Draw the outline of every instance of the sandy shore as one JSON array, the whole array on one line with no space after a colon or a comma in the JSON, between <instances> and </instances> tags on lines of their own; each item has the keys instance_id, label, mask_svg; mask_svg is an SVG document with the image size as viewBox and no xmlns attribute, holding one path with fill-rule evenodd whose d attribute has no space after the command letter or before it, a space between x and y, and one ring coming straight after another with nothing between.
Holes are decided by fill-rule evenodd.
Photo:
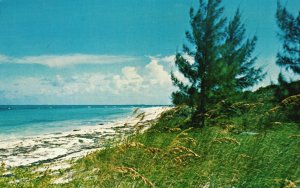
<instances>
[{"instance_id":1,"label":"sandy shore","mask_svg":"<svg viewBox=\"0 0 300 188\"><path fill-rule=\"evenodd\" d=\"M109 143L108 139L122 139L127 135L136 132L136 127L140 127L141 129L145 129L150 126L148 122L154 120L160 116L160 114L171 107L153 107L147 108L139 109L137 113L128 118L111 123L92 126L84 126L79 129L75 129L68 132L61 132L42 135L9 140L0 140L0 163L4 162L7 167L26 166L34 164L46 163L50 163L54 164L60 162L79 158L89 153L105 147L105 145ZM61 163L56 168L62 168L63 164Z\"/></svg>"}]
</instances>

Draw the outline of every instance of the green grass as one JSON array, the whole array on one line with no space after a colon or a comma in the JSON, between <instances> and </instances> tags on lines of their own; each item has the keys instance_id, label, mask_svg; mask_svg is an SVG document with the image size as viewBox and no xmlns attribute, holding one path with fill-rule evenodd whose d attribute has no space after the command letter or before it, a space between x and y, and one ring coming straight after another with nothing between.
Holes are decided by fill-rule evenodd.
<instances>
[{"instance_id":1,"label":"green grass","mask_svg":"<svg viewBox=\"0 0 300 188\"><path fill-rule=\"evenodd\" d=\"M272 91L268 89L254 93L246 93L237 97L233 97L210 107L207 124L204 128L190 128L192 109L184 106L176 108L167 112L145 133L131 136L121 144L116 143L105 149L91 154L77 161L71 168L54 175L50 172L32 173L33 168L15 169L12 177L4 177L0 179L0 187L201 187L205 186L220 187L295 187L300 185L300 125L298 121L293 121L286 117L285 108L274 111L270 109L280 105L272 99ZM65 175L72 171L72 181L62 185L51 185L52 180Z\"/></svg>"}]
</instances>

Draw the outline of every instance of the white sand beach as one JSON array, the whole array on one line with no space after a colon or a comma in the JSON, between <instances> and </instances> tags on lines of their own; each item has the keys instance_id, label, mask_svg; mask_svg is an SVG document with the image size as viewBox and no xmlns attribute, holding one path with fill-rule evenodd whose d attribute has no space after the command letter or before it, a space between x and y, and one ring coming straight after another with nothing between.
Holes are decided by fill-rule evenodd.
<instances>
[{"instance_id":1,"label":"white sand beach","mask_svg":"<svg viewBox=\"0 0 300 188\"><path fill-rule=\"evenodd\" d=\"M15 139L0 140L0 163L3 162L7 168L21 166L25 166L43 163L50 163L54 164L60 163L56 166L52 166L52 168L68 168L68 163L63 163L64 161L68 161L80 158L91 152L101 149L107 144L109 139L121 139L125 137L129 134L133 134L138 126L140 130L144 130L150 127L149 122L159 117L161 113L171 108L169 107L152 107L148 108L139 109L138 112L128 118L111 123L95 125L96 126L84 126L79 129L75 129L67 132L59 132L36 136L27 137Z\"/></svg>"}]
</instances>

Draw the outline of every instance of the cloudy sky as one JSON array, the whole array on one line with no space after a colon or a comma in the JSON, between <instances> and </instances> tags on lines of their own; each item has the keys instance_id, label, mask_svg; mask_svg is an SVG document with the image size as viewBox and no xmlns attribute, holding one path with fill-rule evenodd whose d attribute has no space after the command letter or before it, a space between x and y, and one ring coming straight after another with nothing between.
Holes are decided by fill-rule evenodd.
<instances>
[{"instance_id":1,"label":"cloudy sky","mask_svg":"<svg viewBox=\"0 0 300 188\"><path fill-rule=\"evenodd\" d=\"M188 12L190 7L196 4L197 0L117 0L111 1L84 0L0 0L0 104L170 104L170 93L174 90L170 78L170 72L173 67L174 53L181 48L184 38L184 33L189 27L189 21ZM261 85L267 85L271 80L275 81L280 69L274 64L276 54L281 45L276 35L277 28L274 17L276 9L276 0L224 0L223 4L226 9L225 14L230 17L238 6L243 13L243 19L246 25L248 36L258 35L258 43L255 53L258 57L258 65L265 66L268 75ZM289 10L295 13L300 9L299 0L282 0ZM290 78L295 78L291 73Z\"/></svg>"}]
</instances>

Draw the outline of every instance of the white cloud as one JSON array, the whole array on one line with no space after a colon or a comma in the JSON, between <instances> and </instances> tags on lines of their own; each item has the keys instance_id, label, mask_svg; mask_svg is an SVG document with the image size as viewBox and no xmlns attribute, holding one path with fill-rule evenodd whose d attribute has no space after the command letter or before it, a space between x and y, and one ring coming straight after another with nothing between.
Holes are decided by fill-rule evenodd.
<instances>
[{"instance_id":1,"label":"white cloud","mask_svg":"<svg viewBox=\"0 0 300 188\"><path fill-rule=\"evenodd\" d=\"M143 84L144 79L143 78L140 74L138 74L136 67L124 67L122 70L122 75L115 75L113 78L113 84L115 87L113 92L116 93L120 93L125 91L129 92L128 91L138 92L141 91Z\"/></svg>"},{"instance_id":2,"label":"white cloud","mask_svg":"<svg viewBox=\"0 0 300 188\"><path fill-rule=\"evenodd\" d=\"M262 66L267 73L267 74L264 80L253 87L252 89L255 90L261 87L264 87L268 85L272 82L277 83L277 79L280 71L280 68L275 64L276 60L276 57L274 56L270 56L272 57L260 57L257 62L258 67L259 66Z\"/></svg>"},{"instance_id":3,"label":"white cloud","mask_svg":"<svg viewBox=\"0 0 300 188\"><path fill-rule=\"evenodd\" d=\"M141 77L137 72L137 71L136 67L124 67L122 70L123 75L124 73L125 78L135 80L139 80L143 79Z\"/></svg>"},{"instance_id":4,"label":"white cloud","mask_svg":"<svg viewBox=\"0 0 300 188\"><path fill-rule=\"evenodd\" d=\"M195 63L195 60L193 56L190 56L186 54L183 55L183 56L191 65Z\"/></svg>"},{"instance_id":5,"label":"white cloud","mask_svg":"<svg viewBox=\"0 0 300 188\"><path fill-rule=\"evenodd\" d=\"M151 62L145 67L149 75L148 75L150 83L153 84L158 84L162 86L164 85L168 85L168 86L172 84L171 82L170 75L164 68L163 66L159 64L157 59L153 58L151 58Z\"/></svg>"},{"instance_id":6,"label":"white cloud","mask_svg":"<svg viewBox=\"0 0 300 188\"><path fill-rule=\"evenodd\" d=\"M171 55L167 56L162 56L164 57L158 56L149 56L150 60L151 58L151 63L148 65L146 66L151 66L152 63L153 65L157 62L161 62L162 64L167 63L171 70L178 80L179 80L186 84L189 84L189 80L188 79L184 77L184 75L180 72L179 71L175 65L175 61L176 57L175 55ZM169 85L173 85L172 84L169 73L167 72L162 72L164 71L159 72L158 69L156 74L161 75L160 78L161 82L168 82ZM183 56L191 65L194 64L194 57L184 54ZM158 65L159 68L159 66L163 67L160 65ZM160 69L162 69L161 67Z\"/></svg>"},{"instance_id":7,"label":"white cloud","mask_svg":"<svg viewBox=\"0 0 300 188\"><path fill-rule=\"evenodd\" d=\"M286 79L290 81L294 81L300 79L300 76L297 75L291 71L286 71L285 68L277 66L276 63L276 56L272 56L268 57L262 57L258 58L257 62L257 66L262 66L267 74L264 80L263 80L252 88L252 90L255 90L261 87L264 87L269 85L272 83L278 84L278 76L280 72L282 72Z\"/></svg>"},{"instance_id":8,"label":"white cloud","mask_svg":"<svg viewBox=\"0 0 300 188\"><path fill-rule=\"evenodd\" d=\"M12 57L4 55L0 55L0 63L5 63L26 64L37 64L44 65L50 67L57 67L55 68L70 66L80 64L109 64L125 62L130 62L135 61L139 58L131 56L113 55L102 55L80 54L69 54L67 55L48 55L32 56L16 57Z\"/></svg>"},{"instance_id":9,"label":"white cloud","mask_svg":"<svg viewBox=\"0 0 300 188\"><path fill-rule=\"evenodd\" d=\"M5 62L10 61L9 57L4 55L0 54L0 62Z\"/></svg>"},{"instance_id":10,"label":"white cloud","mask_svg":"<svg viewBox=\"0 0 300 188\"><path fill-rule=\"evenodd\" d=\"M163 62L155 59L150 59L149 63L144 66L132 67L134 66L125 66L117 74L105 73L94 73L88 72L69 75L62 73L50 76L22 77L15 78L9 82L0 79L0 90L5 91L5 97L16 101L22 97L25 101L29 97L33 98L40 103L46 104L53 103L58 104L62 103L67 104L148 104L165 104L170 103L170 95L174 88L171 81L170 76L169 66L164 64Z\"/></svg>"},{"instance_id":11,"label":"white cloud","mask_svg":"<svg viewBox=\"0 0 300 188\"><path fill-rule=\"evenodd\" d=\"M172 64L174 64L175 60L175 57L177 56L173 55L169 55L171 56L166 56L159 58L158 57L158 61L164 62Z\"/></svg>"},{"instance_id":12,"label":"white cloud","mask_svg":"<svg viewBox=\"0 0 300 188\"><path fill-rule=\"evenodd\" d=\"M174 55L171 55L167 56L149 56L149 58L153 60L157 60L159 62L165 63L169 64L170 67L174 67L175 66L175 62L176 56ZM194 62L194 57L190 56L186 54L181 55L191 64L194 64L195 60Z\"/></svg>"}]
</instances>

